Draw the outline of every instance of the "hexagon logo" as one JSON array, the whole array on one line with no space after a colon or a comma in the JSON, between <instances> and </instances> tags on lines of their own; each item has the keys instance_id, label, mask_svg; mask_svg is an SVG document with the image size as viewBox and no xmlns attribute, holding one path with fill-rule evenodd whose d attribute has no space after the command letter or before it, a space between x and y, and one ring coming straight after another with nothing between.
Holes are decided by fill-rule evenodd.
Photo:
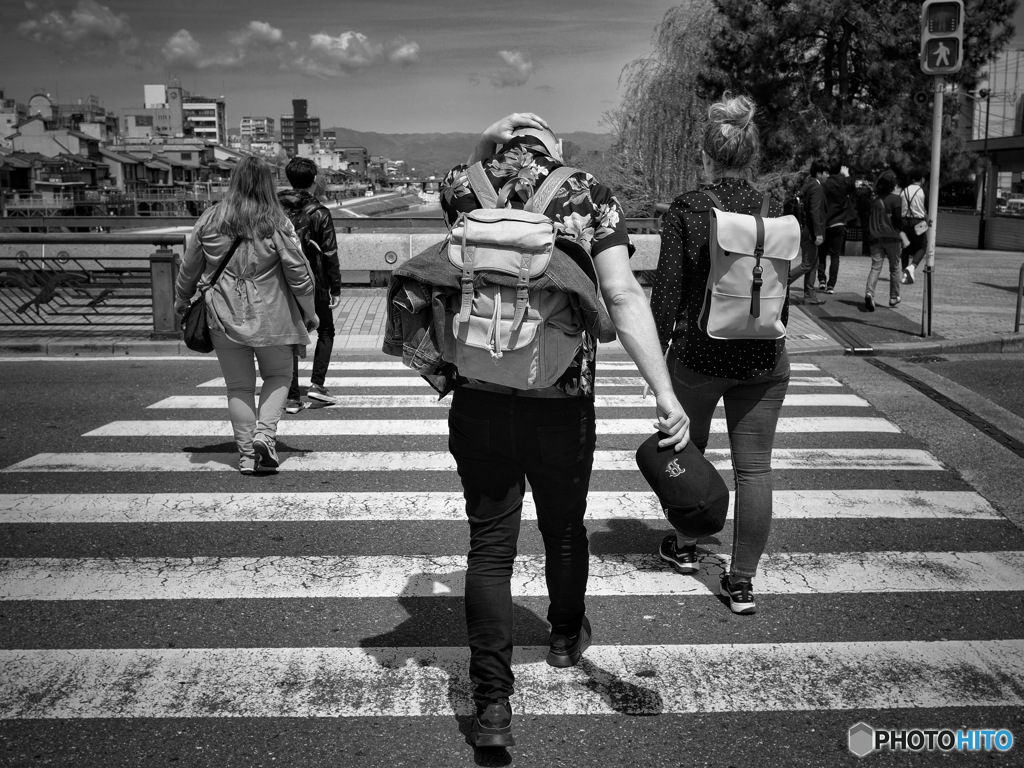
<instances>
[{"instance_id":1,"label":"hexagon logo","mask_svg":"<svg viewBox=\"0 0 1024 768\"><path fill-rule=\"evenodd\" d=\"M873 744L873 740L874 729L869 725L863 722L859 722L851 727L848 732L848 748L856 757L863 757L874 751Z\"/></svg>"}]
</instances>

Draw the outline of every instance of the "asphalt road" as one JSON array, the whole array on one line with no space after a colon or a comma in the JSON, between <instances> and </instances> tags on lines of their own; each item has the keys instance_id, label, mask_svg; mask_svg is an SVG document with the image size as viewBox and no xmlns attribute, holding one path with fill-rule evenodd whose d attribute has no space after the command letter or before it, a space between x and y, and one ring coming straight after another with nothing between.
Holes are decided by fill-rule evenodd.
<instances>
[{"instance_id":1,"label":"asphalt road","mask_svg":"<svg viewBox=\"0 0 1024 768\"><path fill-rule=\"evenodd\" d=\"M559 676L532 662L547 640L546 598L526 588L516 599L516 661L522 682L514 725L518 746L504 752L469 747L462 601L458 576L435 570L469 546L453 471L374 468L374 461L445 451L442 434L388 435L385 421L429 423L445 414L434 407L334 407L307 411L286 420L281 473L253 478L215 470L234 445L206 423L226 419L215 360L0 361L0 667L0 765L135 766L461 766L798 766L1024 765L1020 749L951 755L878 752L861 761L847 749L847 730L860 720L880 728L1005 728L1024 739L1024 671L1019 664L1024 606L1024 459L955 413L862 358L803 357L791 395L827 398L782 409L794 431L780 431L775 448L809 456L776 472L776 513L754 616L734 616L712 593L719 553L728 556L734 525L701 542L705 568L696 582L665 571L649 558L666 532L664 521L635 511L646 486L629 467L596 471L592 488L590 615L596 643L578 669ZM1019 357L904 363L899 369L939 388L990 404L974 410L1016 435L1019 410ZM379 356L348 356L333 365L334 390L352 397L429 394L425 385L344 387L346 376L403 377ZM377 570L326 591L314 581L316 568L354 563ZM632 451L644 435L598 430L600 452ZM601 419L649 419L648 407L599 407ZM544 551L534 523L524 523L519 553L528 558ZM887 451L887 460L863 470L841 462L858 451ZM1005 581L993 587L984 568L961 570L960 557L1004 567ZM1011 648L1017 660L997 669L976 661L994 648ZM316 456L357 456L350 471L318 468ZM234 568L259 574L264 592L246 592ZM630 493L630 514L599 511ZM348 436L332 428L356 421L378 423ZM426 511L441 496L449 497L456 515ZM638 394L633 388L599 386L598 395ZM127 655L136 660L122 678L110 671ZM637 579L619 581L630 562L642 564ZM354 655L372 666L329 667ZM410 577L404 587L390 591L391 572ZM361 500L342 512L337 498L348 493ZM280 673L267 659L284 652L289 660ZM123 434L88 435L124 421ZM725 435L714 434L709 449L727 449ZM171 397L213 398L162 406ZM166 467L131 463L166 456ZM606 578L624 589L602 594ZM171 469L179 456L190 457L184 469ZM876 491L891 502L865 502Z\"/></svg>"}]
</instances>

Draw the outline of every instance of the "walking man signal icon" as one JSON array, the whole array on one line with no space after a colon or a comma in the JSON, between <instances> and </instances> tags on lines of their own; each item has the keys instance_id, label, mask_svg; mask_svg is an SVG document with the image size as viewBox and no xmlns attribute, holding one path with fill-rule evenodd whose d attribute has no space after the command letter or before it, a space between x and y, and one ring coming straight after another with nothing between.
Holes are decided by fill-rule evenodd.
<instances>
[{"instance_id":1,"label":"walking man signal icon","mask_svg":"<svg viewBox=\"0 0 1024 768\"><path fill-rule=\"evenodd\" d=\"M935 47L936 58L935 63L935 67L949 67L949 57L950 49L940 40Z\"/></svg>"}]
</instances>

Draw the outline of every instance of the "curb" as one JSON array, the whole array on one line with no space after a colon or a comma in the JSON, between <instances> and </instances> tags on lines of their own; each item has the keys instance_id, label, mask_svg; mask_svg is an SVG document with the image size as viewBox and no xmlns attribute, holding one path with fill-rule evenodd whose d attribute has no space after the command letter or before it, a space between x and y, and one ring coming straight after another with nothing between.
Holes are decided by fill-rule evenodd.
<instances>
[{"instance_id":1,"label":"curb","mask_svg":"<svg viewBox=\"0 0 1024 768\"><path fill-rule=\"evenodd\" d=\"M899 343L883 344L873 348L873 356L898 357L912 357L926 354L1009 353L1024 353L1024 333L1013 334L988 334L958 339L949 339L908 343Z\"/></svg>"}]
</instances>

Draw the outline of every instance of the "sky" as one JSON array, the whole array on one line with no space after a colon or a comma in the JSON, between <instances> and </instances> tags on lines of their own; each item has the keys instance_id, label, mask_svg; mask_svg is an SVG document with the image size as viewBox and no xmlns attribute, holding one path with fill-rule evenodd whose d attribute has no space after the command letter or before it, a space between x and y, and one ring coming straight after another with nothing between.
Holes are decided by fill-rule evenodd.
<instances>
[{"instance_id":1,"label":"sky","mask_svg":"<svg viewBox=\"0 0 1024 768\"><path fill-rule=\"evenodd\" d=\"M291 100L304 97L323 125L386 133L477 132L513 110L540 113L557 132L604 131L603 115L620 103L620 79L624 66L652 52L654 28L679 0L475 0L14 0L0 0L0 90L23 104L35 93L48 93L56 102L69 103L95 95L108 111L143 106L143 85L178 82L194 95L226 97L228 128L236 128L243 115L279 116L292 113Z\"/></svg>"}]
</instances>

